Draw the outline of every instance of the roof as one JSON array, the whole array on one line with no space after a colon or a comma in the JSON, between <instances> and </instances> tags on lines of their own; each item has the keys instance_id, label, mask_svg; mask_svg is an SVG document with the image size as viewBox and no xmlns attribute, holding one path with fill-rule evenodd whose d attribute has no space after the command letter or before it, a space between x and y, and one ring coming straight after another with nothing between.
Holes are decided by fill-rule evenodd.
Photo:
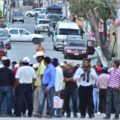
<instances>
[{"instance_id":1,"label":"roof","mask_svg":"<svg viewBox=\"0 0 120 120\"><path fill-rule=\"evenodd\" d=\"M78 25L76 23L72 22L58 22L58 27L64 29L79 29Z\"/></svg>"}]
</instances>

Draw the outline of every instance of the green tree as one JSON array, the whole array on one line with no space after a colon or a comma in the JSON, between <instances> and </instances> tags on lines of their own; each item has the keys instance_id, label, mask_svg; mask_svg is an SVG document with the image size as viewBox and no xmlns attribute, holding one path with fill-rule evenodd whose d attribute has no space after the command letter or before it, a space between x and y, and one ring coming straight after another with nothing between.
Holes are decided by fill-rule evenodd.
<instances>
[{"instance_id":1,"label":"green tree","mask_svg":"<svg viewBox=\"0 0 120 120\"><path fill-rule=\"evenodd\" d=\"M110 54L107 46L109 45L108 41L106 39L103 41L100 40L100 35L98 29L98 24L100 19L102 18L104 21L105 24L107 18L110 17L110 16L115 14L115 12L113 8L113 6L110 6L111 4L109 6L108 1L109 0L69 0L70 6L70 10L73 15L81 16L85 17L90 20L91 24L91 26L93 30L96 34L97 47L98 46L100 46L104 54L108 61L109 60L111 59L111 55ZM105 32L106 34L106 27L105 28L104 34ZM107 26L106 25L107 24L103 25L105 26Z\"/></svg>"}]
</instances>

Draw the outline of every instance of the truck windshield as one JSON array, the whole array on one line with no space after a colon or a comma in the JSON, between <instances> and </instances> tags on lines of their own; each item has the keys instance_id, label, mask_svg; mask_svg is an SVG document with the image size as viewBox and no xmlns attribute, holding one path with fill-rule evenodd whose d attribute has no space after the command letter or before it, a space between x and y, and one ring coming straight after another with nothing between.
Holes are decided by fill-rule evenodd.
<instances>
[{"instance_id":1,"label":"truck windshield","mask_svg":"<svg viewBox=\"0 0 120 120\"><path fill-rule=\"evenodd\" d=\"M78 29L59 29L59 34L62 35L80 35L80 33Z\"/></svg>"}]
</instances>

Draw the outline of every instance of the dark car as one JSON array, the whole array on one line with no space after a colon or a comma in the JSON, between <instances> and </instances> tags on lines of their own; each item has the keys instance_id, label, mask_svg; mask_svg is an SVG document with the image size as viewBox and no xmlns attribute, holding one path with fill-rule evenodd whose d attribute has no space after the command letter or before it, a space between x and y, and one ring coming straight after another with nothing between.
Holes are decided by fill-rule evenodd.
<instances>
[{"instance_id":1,"label":"dark car","mask_svg":"<svg viewBox=\"0 0 120 120\"><path fill-rule=\"evenodd\" d=\"M0 61L2 57L7 55L7 51L5 47L3 42L0 41Z\"/></svg>"},{"instance_id":2,"label":"dark car","mask_svg":"<svg viewBox=\"0 0 120 120\"><path fill-rule=\"evenodd\" d=\"M0 28L0 42L1 40L7 49L11 49L11 36L9 34L8 30L4 28Z\"/></svg>"},{"instance_id":3,"label":"dark car","mask_svg":"<svg viewBox=\"0 0 120 120\"><path fill-rule=\"evenodd\" d=\"M14 11L12 15L12 23L16 22L20 22L24 23L24 16L22 11Z\"/></svg>"},{"instance_id":4,"label":"dark car","mask_svg":"<svg viewBox=\"0 0 120 120\"><path fill-rule=\"evenodd\" d=\"M63 49L64 56L65 60L66 59L70 57L79 58L87 58L88 56L87 51L86 42L82 40L69 40L65 42L64 43L64 51Z\"/></svg>"}]
</instances>

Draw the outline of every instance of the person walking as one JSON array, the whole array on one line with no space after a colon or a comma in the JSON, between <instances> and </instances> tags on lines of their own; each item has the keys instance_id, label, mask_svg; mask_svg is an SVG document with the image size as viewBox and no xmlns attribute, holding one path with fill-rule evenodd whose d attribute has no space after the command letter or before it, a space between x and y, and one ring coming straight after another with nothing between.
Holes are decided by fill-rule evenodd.
<instances>
[{"instance_id":1,"label":"person walking","mask_svg":"<svg viewBox=\"0 0 120 120\"><path fill-rule=\"evenodd\" d=\"M96 69L91 68L90 61L89 59L84 59L83 62L82 68L78 68L74 76L74 80L78 81L77 82L78 88L79 88L78 92L79 96L79 104L80 102L79 109L81 114L81 118L85 118L87 109L88 111L89 118L93 118L94 116L94 111L93 96L93 84L95 84L95 82L97 79L97 74L95 70Z\"/></svg>"},{"instance_id":2,"label":"person walking","mask_svg":"<svg viewBox=\"0 0 120 120\"><path fill-rule=\"evenodd\" d=\"M112 105L113 103L113 107L115 110L115 118L113 119L118 120L119 120L120 108L120 70L119 65L120 67L120 62L118 60L114 60L112 64L112 66L114 69L110 71L110 76L108 86L107 92L106 105L106 117L105 115L104 119L110 119L112 110Z\"/></svg>"},{"instance_id":3,"label":"person walking","mask_svg":"<svg viewBox=\"0 0 120 120\"><path fill-rule=\"evenodd\" d=\"M62 69L59 65L58 60L57 58L53 58L52 60L52 64L53 64L56 70L55 84L55 96L58 96L60 98L61 93L62 89L63 81L63 73ZM59 108L54 111L56 111L56 115L54 112L55 117L62 117L62 108Z\"/></svg>"},{"instance_id":4,"label":"person walking","mask_svg":"<svg viewBox=\"0 0 120 120\"><path fill-rule=\"evenodd\" d=\"M39 103L38 112L36 113L39 113L35 115L38 117L42 117L42 114L44 106L45 101L47 98L47 116L45 117L50 118L52 118L54 114L53 108L53 104L54 88L55 82L56 72L55 67L51 64L51 60L50 57L45 57L44 60L46 66L46 70L45 68L42 79L42 84L40 93L39 98Z\"/></svg>"},{"instance_id":5,"label":"person walking","mask_svg":"<svg viewBox=\"0 0 120 120\"><path fill-rule=\"evenodd\" d=\"M41 83L44 71L46 67L44 63L44 53L41 51L37 52L36 52L33 57L36 59L39 64L36 75L37 77L37 78L34 84L34 109L33 110L35 115L37 113L39 100L39 96L41 88Z\"/></svg>"},{"instance_id":6,"label":"person walking","mask_svg":"<svg viewBox=\"0 0 120 120\"><path fill-rule=\"evenodd\" d=\"M0 115L3 114L5 114L11 116L12 114L12 108L13 106L12 107L13 103L12 105L13 100L12 102L13 98L12 99L13 95L13 86L15 81L14 72L13 74L12 70L9 69L10 65L10 60L6 57L2 63L3 65L4 66L0 68ZM2 105L4 104L6 108L6 111L2 112L1 109L2 111Z\"/></svg>"},{"instance_id":7,"label":"person walking","mask_svg":"<svg viewBox=\"0 0 120 120\"><path fill-rule=\"evenodd\" d=\"M73 113L75 118L77 117L77 110L78 112L77 107L77 86L76 82L73 78L74 74L74 70L72 65L71 64L67 64L66 66L66 70L64 72L64 80L65 84L64 97L64 103L65 107L64 105L65 109L66 113L67 111L67 116L65 116L69 118L71 115L70 104L69 106L70 102L70 98L72 98L73 109Z\"/></svg>"},{"instance_id":8,"label":"person walking","mask_svg":"<svg viewBox=\"0 0 120 120\"><path fill-rule=\"evenodd\" d=\"M16 111L15 113L17 117L21 117L21 113L23 112L23 108L25 104L25 101L27 106L28 112L28 117L32 117L33 105L33 85L32 85L33 83L36 79L36 75L35 70L31 67L29 66L30 60L28 57L25 57L23 60L23 66L22 66L18 69L15 77L19 84L17 88L17 92L16 105Z\"/></svg>"},{"instance_id":9,"label":"person walking","mask_svg":"<svg viewBox=\"0 0 120 120\"><path fill-rule=\"evenodd\" d=\"M96 80L96 85L99 89L99 109L100 113L105 113L106 107L106 96L108 85L108 83L110 76L107 71L108 71L107 68L102 68L102 72L98 77L97 82Z\"/></svg>"}]
</instances>

